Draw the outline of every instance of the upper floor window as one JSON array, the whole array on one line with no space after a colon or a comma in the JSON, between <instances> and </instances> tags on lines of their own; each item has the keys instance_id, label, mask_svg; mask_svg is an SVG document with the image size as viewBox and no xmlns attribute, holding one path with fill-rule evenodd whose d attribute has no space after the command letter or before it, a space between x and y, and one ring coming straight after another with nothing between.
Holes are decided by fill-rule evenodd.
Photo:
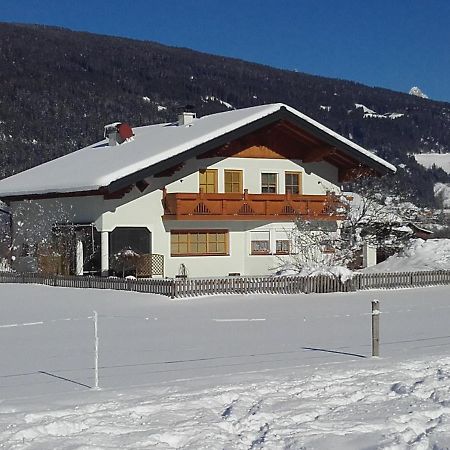
<instances>
[{"instance_id":1,"label":"upper floor window","mask_svg":"<svg viewBox=\"0 0 450 450\"><path fill-rule=\"evenodd\" d=\"M262 173L261 176L261 192L264 193L277 193L277 173Z\"/></svg>"},{"instance_id":2,"label":"upper floor window","mask_svg":"<svg viewBox=\"0 0 450 450\"><path fill-rule=\"evenodd\" d=\"M199 171L199 189L204 193L217 193L217 187L218 173L217 169L203 169Z\"/></svg>"},{"instance_id":3,"label":"upper floor window","mask_svg":"<svg viewBox=\"0 0 450 450\"><path fill-rule=\"evenodd\" d=\"M243 174L242 170L224 170L224 183L225 193L243 193Z\"/></svg>"},{"instance_id":4,"label":"upper floor window","mask_svg":"<svg viewBox=\"0 0 450 450\"><path fill-rule=\"evenodd\" d=\"M286 172L285 175L285 193L288 194L301 194L301 173L299 172Z\"/></svg>"}]
</instances>

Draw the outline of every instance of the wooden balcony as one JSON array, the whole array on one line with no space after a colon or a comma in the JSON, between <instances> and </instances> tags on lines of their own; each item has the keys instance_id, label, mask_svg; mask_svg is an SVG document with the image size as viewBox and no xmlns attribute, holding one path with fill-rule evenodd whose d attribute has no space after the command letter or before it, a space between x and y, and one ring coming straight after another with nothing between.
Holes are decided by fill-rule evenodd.
<instances>
[{"instance_id":1,"label":"wooden balcony","mask_svg":"<svg viewBox=\"0 0 450 450\"><path fill-rule=\"evenodd\" d=\"M248 194L245 190L244 193L207 193L163 193L164 220L239 220L290 221L298 217L310 220L339 220L344 218L345 209L334 194L320 195L267 194Z\"/></svg>"}]
</instances>

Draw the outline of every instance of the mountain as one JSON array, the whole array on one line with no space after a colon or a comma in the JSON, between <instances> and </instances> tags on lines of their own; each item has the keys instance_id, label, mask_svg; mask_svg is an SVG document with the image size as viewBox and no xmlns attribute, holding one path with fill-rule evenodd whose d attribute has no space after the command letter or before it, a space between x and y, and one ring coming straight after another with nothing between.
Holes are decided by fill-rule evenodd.
<instances>
[{"instance_id":1,"label":"mountain","mask_svg":"<svg viewBox=\"0 0 450 450\"><path fill-rule=\"evenodd\" d=\"M114 121L125 121L134 126L173 120L186 104L192 105L199 116L232 108L240 108L266 103L285 102L399 166L398 174L383 183L387 192L398 192L417 203L430 205L434 204L433 185L437 182L450 182L449 175L436 168L428 170L418 165L413 156L416 152L450 152L450 104L379 88L373 88L349 81L321 77L273 68L236 59L210 55L186 49L169 47L155 43L78 32L52 27L0 23L0 161L0 177L4 177L83 147L102 138L103 126Z\"/></svg>"},{"instance_id":2,"label":"mountain","mask_svg":"<svg viewBox=\"0 0 450 450\"><path fill-rule=\"evenodd\" d=\"M409 94L412 95L426 99L430 98L424 93L423 92L419 87L415 86L410 89Z\"/></svg>"}]
</instances>

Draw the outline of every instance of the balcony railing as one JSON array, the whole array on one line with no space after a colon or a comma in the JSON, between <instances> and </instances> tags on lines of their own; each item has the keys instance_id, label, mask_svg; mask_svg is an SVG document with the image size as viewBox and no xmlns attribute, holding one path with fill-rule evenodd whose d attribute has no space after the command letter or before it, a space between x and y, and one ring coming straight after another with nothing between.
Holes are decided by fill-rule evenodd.
<instances>
[{"instance_id":1,"label":"balcony railing","mask_svg":"<svg viewBox=\"0 0 450 450\"><path fill-rule=\"evenodd\" d=\"M336 195L330 193L325 195L264 194L249 194L246 190L244 193L163 193L164 219L169 220L258 220L289 221L297 217L319 220L338 220L344 218L345 210Z\"/></svg>"}]
</instances>

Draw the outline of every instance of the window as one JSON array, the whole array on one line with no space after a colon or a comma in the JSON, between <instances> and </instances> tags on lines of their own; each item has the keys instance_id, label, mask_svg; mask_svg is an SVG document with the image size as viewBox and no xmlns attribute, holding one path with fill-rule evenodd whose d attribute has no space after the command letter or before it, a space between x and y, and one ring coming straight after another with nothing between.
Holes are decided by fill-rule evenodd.
<instances>
[{"instance_id":1,"label":"window","mask_svg":"<svg viewBox=\"0 0 450 450\"><path fill-rule=\"evenodd\" d=\"M262 173L261 176L261 192L264 193L277 193L277 174L275 173Z\"/></svg>"},{"instance_id":2,"label":"window","mask_svg":"<svg viewBox=\"0 0 450 450\"><path fill-rule=\"evenodd\" d=\"M280 255L284 255L291 254L295 253L295 241L293 233L294 233L292 229L279 229L275 231L275 250L276 254Z\"/></svg>"},{"instance_id":3,"label":"window","mask_svg":"<svg viewBox=\"0 0 450 450\"><path fill-rule=\"evenodd\" d=\"M217 231L171 231L171 255L174 256L217 255L228 255L228 231L223 230Z\"/></svg>"},{"instance_id":4,"label":"window","mask_svg":"<svg viewBox=\"0 0 450 450\"><path fill-rule=\"evenodd\" d=\"M321 249L322 253L328 253L328 254L337 252L334 246L335 244L332 239L322 239L320 243L321 245Z\"/></svg>"},{"instance_id":5,"label":"window","mask_svg":"<svg viewBox=\"0 0 450 450\"><path fill-rule=\"evenodd\" d=\"M217 173L217 169L203 169L199 171L199 189L204 193L217 193L217 177L218 179Z\"/></svg>"},{"instance_id":6,"label":"window","mask_svg":"<svg viewBox=\"0 0 450 450\"><path fill-rule=\"evenodd\" d=\"M242 183L243 176L241 170L224 170L224 177L225 181L224 185L225 189L225 193L243 193L243 181Z\"/></svg>"},{"instance_id":7,"label":"window","mask_svg":"<svg viewBox=\"0 0 450 450\"><path fill-rule=\"evenodd\" d=\"M300 194L301 192L301 173L299 172L286 172L285 175L285 193L288 194Z\"/></svg>"},{"instance_id":8,"label":"window","mask_svg":"<svg viewBox=\"0 0 450 450\"><path fill-rule=\"evenodd\" d=\"M251 233L251 254L253 255L270 254L270 238L269 231L255 231Z\"/></svg>"},{"instance_id":9,"label":"window","mask_svg":"<svg viewBox=\"0 0 450 450\"><path fill-rule=\"evenodd\" d=\"M113 255L119 254L125 250L131 250L138 254L147 254L151 253L151 233L147 228L141 227L116 227L109 235L109 244L110 254Z\"/></svg>"},{"instance_id":10,"label":"window","mask_svg":"<svg viewBox=\"0 0 450 450\"><path fill-rule=\"evenodd\" d=\"M288 240L276 240L276 254L289 254L290 252L290 241Z\"/></svg>"}]
</instances>

